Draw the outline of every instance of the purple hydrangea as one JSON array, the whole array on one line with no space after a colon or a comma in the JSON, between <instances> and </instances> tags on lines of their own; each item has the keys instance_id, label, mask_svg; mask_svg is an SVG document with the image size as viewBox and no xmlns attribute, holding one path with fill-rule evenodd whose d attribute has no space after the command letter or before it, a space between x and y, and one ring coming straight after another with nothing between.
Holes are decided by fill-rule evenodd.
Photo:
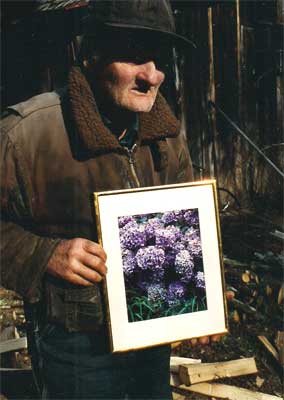
<instances>
[{"instance_id":1,"label":"purple hydrangea","mask_svg":"<svg viewBox=\"0 0 284 400\"><path fill-rule=\"evenodd\" d=\"M175 262L176 254L174 251L167 251L165 254L165 261L164 266L166 267L170 267L174 266Z\"/></svg>"},{"instance_id":2,"label":"purple hydrangea","mask_svg":"<svg viewBox=\"0 0 284 400\"><path fill-rule=\"evenodd\" d=\"M158 229L156 231L156 245L160 247L165 248L173 247L176 241L180 240L181 234L180 229L174 226L167 226L169 227Z\"/></svg>"},{"instance_id":3,"label":"purple hydrangea","mask_svg":"<svg viewBox=\"0 0 284 400\"><path fill-rule=\"evenodd\" d=\"M118 218L119 229L123 227L130 222L135 222L135 219L131 216L122 216Z\"/></svg>"},{"instance_id":4,"label":"purple hydrangea","mask_svg":"<svg viewBox=\"0 0 284 400\"><path fill-rule=\"evenodd\" d=\"M161 219L163 223L167 224L171 224L179 221L182 217L183 216L181 211L169 211L164 213Z\"/></svg>"},{"instance_id":5,"label":"purple hydrangea","mask_svg":"<svg viewBox=\"0 0 284 400\"><path fill-rule=\"evenodd\" d=\"M175 260L175 269L177 273L181 276L181 282L183 282L187 283L191 280L193 276L193 272L194 264L192 257L188 250L182 250L176 255Z\"/></svg>"},{"instance_id":6,"label":"purple hydrangea","mask_svg":"<svg viewBox=\"0 0 284 400\"><path fill-rule=\"evenodd\" d=\"M182 242L179 241L175 243L173 247L173 252L176 254L180 252L181 250L185 250L186 248L185 244Z\"/></svg>"},{"instance_id":7,"label":"purple hydrangea","mask_svg":"<svg viewBox=\"0 0 284 400\"><path fill-rule=\"evenodd\" d=\"M164 264L165 258L165 254L164 250L155 246L148 246L144 248L140 248L137 252L136 257L136 259L138 267L142 269L143 270L159 268Z\"/></svg>"},{"instance_id":8,"label":"purple hydrangea","mask_svg":"<svg viewBox=\"0 0 284 400\"><path fill-rule=\"evenodd\" d=\"M120 240L122 248L125 249L133 250L139 248L144 247L146 243L146 235L143 226L136 223L137 222L129 221L120 231Z\"/></svg>"},{"instance_id":9,"label":"purple hydrangea","mask_svg":"<svg viewBox=\"0 0 284 400\"><path fill-rule=\"evenodd\" d=\"M124 249L122 252L122 258L123 266L123 270L126 276L131 276L135 270L137 263L134 252L128 249Z\"/></svg>"},{"instance_id":10,"label":"purple hydrangea","mask_svg":"<svg viewBox=\"0 0 284 400\"><path fill-rule=\"evenodd\" d=\"M189 228L184 235L182 242L186 245L186 247L194 257L200 257L202 253L201 241L199 233L199 231L193 228Z\"/></svg>"},{"instance_id":11,"label":"purple hydrangea","mask_svg":"<svg viewBox=\"0 0 284 400\"><path fill-rule=\"evenodd\" d=\"M162 285L153 283L155 284L150 284L147 288L147 297L150 303L155 304L153 305L157 304L157 302L165 300L167 296L167 292L165 288Z\"/></svg>"},{"instance_id":12,"label":"purple hydrangea","mask_svg":"<svg viewBox=\"0 0 284 400\"><path fill-rule=\"evenodd\" d=\"M163 224L160 218L150 218L145 225L145 230L147 238L147 239L151 239L155 237L155 233L157 229L163 228Z\"/></svg>"},{"instance_id":13,"label":"purple hydrangea","mask_svg":"<svg viewBox=\"0 0 284 400\"><path fill-rule=\"evenodd\" d=\"M194 280L197 288L205 289L205 279L204 272L198 271L196 275L195 276Z\"/></svg>"},{"instance_id":14,"label":"purple hydrangea","mask_svg":"<svg viewBox=\"0 0 284 400\"><path fill-rule=\"evenodd\" d=\"M161 282L164 281L165 274L164 263L163 266L159 266L151 271L151 277L149 277L149 281L155 283Z\"/></svg>"},{"instance_id":15,"label":"purple hydrangea","mask_svg":"<svg viewBox=\"0 0 284 400\"><path fill-rule=\"evenodd\" d=\"M182 300L185 298L186 290L186 285L181 282L177 281L177 282L170 283L167 294L167 300L169 304L169 305L173 305L180 300Z\"/></svg>"},{"instance_id":16,"label":"purple hydrangea","mask_svg":"<svg viewBox=\"0 0 284 400\"><path fill-rule=\"evenodd\" d=\"M198 211L196 210L188 210L184 212L183 217L185 221L188 225L195 225L199 223Z\"/></svg>"}]
</instances>

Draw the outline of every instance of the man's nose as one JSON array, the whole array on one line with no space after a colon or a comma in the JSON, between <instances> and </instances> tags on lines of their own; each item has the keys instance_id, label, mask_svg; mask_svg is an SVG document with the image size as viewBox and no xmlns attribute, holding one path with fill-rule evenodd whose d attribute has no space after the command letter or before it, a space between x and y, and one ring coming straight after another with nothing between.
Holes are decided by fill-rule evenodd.
<instances>
[{"instance_id":1,"label":"man's nose","mask_svg":"<svg viewBox=\"0 0 284 400\"><path fill-rule=\"evenodd\" d=\"M164 79L164 73L158 70L155 65L154 61L149 61L147 62L139 65L139 70L136 76L137 79L145 81L154 86L162 83Z\"/></svg>"}]
</instances>

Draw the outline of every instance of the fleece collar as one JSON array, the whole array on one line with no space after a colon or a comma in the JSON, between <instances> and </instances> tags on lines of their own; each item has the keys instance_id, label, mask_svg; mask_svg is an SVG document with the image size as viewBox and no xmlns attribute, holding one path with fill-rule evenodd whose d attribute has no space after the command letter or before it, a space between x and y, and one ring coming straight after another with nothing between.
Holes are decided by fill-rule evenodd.
<instances>
[{"instance_id":1,"label":"fleece collar","mask_svg":"<svg viewBox=\"0 0 284 400\"><path fill-rule=\"evenodd\" d=\"M68 93L70 106L74 124L79 135L83 146L85 150L94 154L101 154L114 151L120 153L124 151L118 140L104 124L101 117L92 91L85 77L79 67L72 67L69 73L68 82ZM171 111L167 103L160 93L158 95L152 110L148 113L138 113L139 125L138 139L141 144L152 143L162 139L177 137L179 133L179 123Z\"/></svg>"}]
</instances>

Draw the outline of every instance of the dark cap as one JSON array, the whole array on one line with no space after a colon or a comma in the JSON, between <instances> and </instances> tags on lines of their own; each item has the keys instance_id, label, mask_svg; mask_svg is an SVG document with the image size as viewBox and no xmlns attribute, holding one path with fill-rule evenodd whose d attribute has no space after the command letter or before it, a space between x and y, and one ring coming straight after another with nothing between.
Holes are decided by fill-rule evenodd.
<instances>
[{"instance_id":1,"label":"dark cap","mask_svg":"<svg viewBox=\"0 0 284 400\"><path fill-rule=\"evenodd\" d=\"M189 45L195 47L194 43L185 37L180 35L176 34L174 18L170 4L168 0L110 0L106 1L102 0L90 0L89 4L90 14L85 18L84 25L84 31L88 36L96 33L100 27L112 28L116 30L126 30L129 32L142 34L146 33L162 37L168 40L174 44L178 44Z\"/></svg>"}]
</instances>

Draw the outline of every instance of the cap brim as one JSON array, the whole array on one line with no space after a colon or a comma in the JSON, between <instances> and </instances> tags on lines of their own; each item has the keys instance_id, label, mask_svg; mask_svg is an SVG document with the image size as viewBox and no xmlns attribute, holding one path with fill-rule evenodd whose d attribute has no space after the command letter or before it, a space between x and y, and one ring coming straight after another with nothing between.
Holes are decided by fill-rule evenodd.
<instances>
[{"instance_id":1,"label":"cap brim","mask_svg":"<svg viewBox=\"0 0 284 400\"><path fill-rule=\"evenodd\" d=\"M155 33L158 37L162 38L166 38L174 45L196 49L197 47L194 42L183 36L173 32L157 29L151 27L129 24L118 23L110 22L102 22L101 26L112 28L120 28L130 31L137 32L137 33L141 32ZM85 34L92 34L91 28Z\"/></svg>"},{"instance_id":2,"label":"cap brim","mask_svg":"<svg viewBox=\"0 0 284 400\"><path fill-rule=\"evenodd\" d=\"M145 26L141 26L128 24L116 23L110 23L106 22L105 25L108 26L112 27L123 28L131 30L141 31L141 32L145 31L150 32L154 32L162 36L166 36L170 39L175 43L177 43L185 45L190 46L196 49L197 47L194 43L185 37L172 32L161 30L157 30L153 28Z\"/></svg>"}]
</instances>

